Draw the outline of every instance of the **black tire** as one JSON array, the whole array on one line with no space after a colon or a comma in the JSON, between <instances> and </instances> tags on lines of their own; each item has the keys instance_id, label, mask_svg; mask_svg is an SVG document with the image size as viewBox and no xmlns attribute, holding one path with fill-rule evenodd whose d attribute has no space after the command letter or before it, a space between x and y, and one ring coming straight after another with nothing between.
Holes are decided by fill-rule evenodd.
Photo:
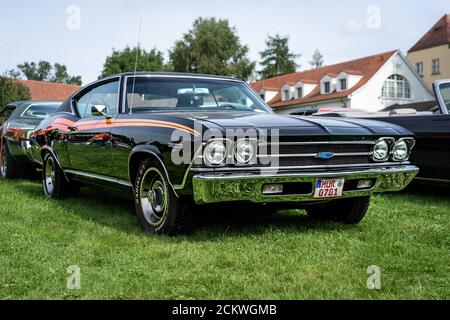
<instances>
[{"instance_id":1,"label":"black tire","mask_svg":"<svg viewBox=\"0 0 450 320\"><path fill-rule=\"evenodd\" d=\"M192 230L195 223L195 213L193 208L176 196L169 183L164 169L158 160L150 159L146 159L140 164L134 184L134 196L135 208L138 220L143 229L147 232L155 234L175 235L188 232Z\"/></svg>"},{"instance_id":2,"label":"black tire","mask_svg":"<svg viewBox=\"0 0 450 320\"><path fill-rule=\"evenodd\" d=\"M308 216L314 219L325 220L332 220L346 224L358 224L363 219L367 212L370 204L370 196L366 196L362 197L334 200L320 204L312 205L306 209Z\"/></svg>"},{"instance_id":3,"label":"black tire","mask_svg":"<svg viewBox=\"0 0 450 320\"><path fill-rule=\"evenodd\" d=\"M0 178L7 179L16 179L21 177L21 171L20 164L15 160L11 154L8 146L6 142L7 141L3 141L1 150L0 161Z\"/></svg>"},{"instance_id":4,"label":"black tire","mask_svg":"<svg viewBox=\"0 0 450 320\"><path fill-rule=\"evenodd\" d=\"M43 160L42 175L42 183L43 187L44 195L48 198L59 200L67 197L72 194L74 188L66 178L62 170L59 166L57 161L51 153L47 152L44 156Z\"/></svg>"}]
</instances>

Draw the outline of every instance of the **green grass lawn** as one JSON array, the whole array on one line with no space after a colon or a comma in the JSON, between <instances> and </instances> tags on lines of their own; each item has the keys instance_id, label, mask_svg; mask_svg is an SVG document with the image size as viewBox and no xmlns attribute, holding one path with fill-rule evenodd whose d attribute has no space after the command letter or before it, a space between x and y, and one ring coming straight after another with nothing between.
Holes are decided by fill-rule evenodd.
<instances>
[{"instance_id":1,"label":"green grass lawn","mask_svg":"<svg viewBox=\"0 0 450 320\"><path fill-rule=\"evenodd\" d=\"M218 216L213 213L205 215L198 231L191 235L173 238L146 235L141 231L133 214L133 202L110 196L99 196L99 192L83 190L79 197L60 202L45 200L36 181L0 181L0 299L264 299L450 299L449 256L450 240L449 231L450 198L446 195L413 191L375 196L367 216L359 226L346 226L334 223L311 221L300 211L280 212L272 217L256 218L252 215L237 213L226 216ZM382 290L369 290L366 285L369 265L378 265L381 269ZM81 268L81 290L66 289L67 268L74 264Z\"/></svg>"}]
</instances>

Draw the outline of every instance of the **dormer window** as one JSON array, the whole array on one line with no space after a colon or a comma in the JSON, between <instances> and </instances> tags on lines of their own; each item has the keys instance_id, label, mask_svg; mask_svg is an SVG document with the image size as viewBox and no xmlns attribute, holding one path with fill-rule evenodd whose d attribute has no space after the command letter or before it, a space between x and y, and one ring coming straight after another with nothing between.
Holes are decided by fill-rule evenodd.
<instances>
[{"instance_id":1,"label":"dormer window","mask_svg":"<svg viewBox=\"0 0 450 320\"><path fill-rule=\"evenodd\" d=\"M265 94L263 93L261 94L260 95L261 98L264 102L265 100Z\"/></svg>"},{"instance_id":2,"label":"dormer window","mask_svg":"<svg viewBox=\"0 0 450 320\"><path fill-rule=\"evenodd\" d=\"M327 81L323 83L324 87L324 92L326 93L330 93L331 89L331 85L329 81Z\"/></svg>"},{"instance_id":3,"label":"dormer window","mask_svg":"<svg viewBox=\"0 0 450 320\"><path fill-rule=\"evenodd\" d=\"M347 80L348 79L344 78L339 80L340 86L340 90L342 91L347 90Z\"/></svg>"},{"instance_id":4,"label":"dormer window","mask_svg":"<svg viewBox=\"0 0 450 320\"><path fill-rule=\"evenodd\" d=\"M297 98L303 98L303 87L298 87L297 90Z\"/></svg>"},{"instance_id":5,"label":"dormer window","mask_svg":"<svg viewBox=\"0 0 450 320\"><path fill-rule=\"evenodd\" d=\"M288 89L284 90L284 96L285 100L289 100L290 98L290 91L291 90Z\"/></svg>"}]
</instances>

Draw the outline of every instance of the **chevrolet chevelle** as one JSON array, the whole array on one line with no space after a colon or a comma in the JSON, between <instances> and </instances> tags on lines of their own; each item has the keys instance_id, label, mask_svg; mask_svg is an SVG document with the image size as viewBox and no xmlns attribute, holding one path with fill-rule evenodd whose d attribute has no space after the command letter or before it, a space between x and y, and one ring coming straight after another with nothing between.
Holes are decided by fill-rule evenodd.
<instances>
[{"instance_id":1,"label":"chevrolet chevelle","mask_svg":"<svg viewBox=\"0 0 450 320\"><path fill-rule=\"evenodd\" d=\"M176 234L192 227L194 215L201 207L217 206L265 212L283 207L304 208L311 217L330 219L349 224L357 224L366 214L372 192L400 191L409 184L419 170L407 162L415 141L412 133L400 126L371 120L323 118L317 119L277 115L243 82L237 79L205 75L162 73L127 73L100 80L81 89L63 103L58 113L43 121L33 134L32 149L41 153L43 170L42 181L45 196L58 200L74 193L81 184L126 191L133 195L137 217L144 230L158 234Z\"/></svg>"}]
</instances>

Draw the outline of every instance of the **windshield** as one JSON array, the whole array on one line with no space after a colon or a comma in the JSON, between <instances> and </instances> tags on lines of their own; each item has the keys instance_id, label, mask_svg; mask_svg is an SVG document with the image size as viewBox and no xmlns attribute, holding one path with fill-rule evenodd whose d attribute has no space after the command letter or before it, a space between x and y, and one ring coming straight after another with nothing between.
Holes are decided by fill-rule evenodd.
<instances>
[{"instance_id":1,"label":"windshield","mask_svg":"<svg viewBox=\"0 0 450 320\"><path fill-rule=\"evenodd\" d=\"M440 92L441 95L444 103L449 113L450 113L450 82L446 82L444 83L443 83L439 86Z\"/></svg>"},{"instance_id":2,"label":"windshield","mask_svg":"<svg viewBox=\"0 0 450 320\"><path fill-rule=\"evenodd\" d=\"M61 104L34 104L27 107L23 113L22 113L20 117L23 118L29 118L44 119L56 112L60 105Z\"/></svg>"},{"instance_id":3,"label":"windshield","mask_svg":"<svg viewBox=\"0 0 450 320\"><path fill-rule=\"evenodd\" d=\"M260 112L271 112L269 108L256 96L250 88L243 83L234 81L220 80L206 80L194 78L164 78L142 77L128 77L127 84L126 106L131 113L149 112L156 111L217 111L230 110Z\"/></svg>"}]
</instances>

